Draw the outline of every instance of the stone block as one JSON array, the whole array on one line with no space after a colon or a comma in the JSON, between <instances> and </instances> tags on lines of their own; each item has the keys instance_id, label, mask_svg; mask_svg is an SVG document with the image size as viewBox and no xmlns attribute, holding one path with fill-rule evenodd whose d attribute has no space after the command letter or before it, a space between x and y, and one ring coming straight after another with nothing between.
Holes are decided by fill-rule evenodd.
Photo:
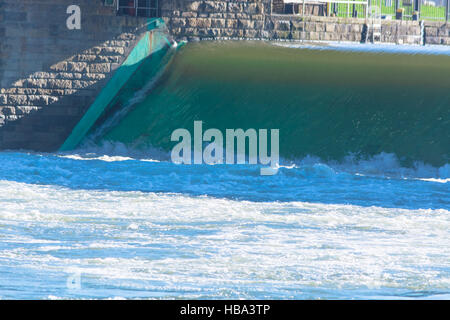
<instances>
[{"instance_id":1,"label":"stone block","mask_svg":"<svg viewBox=\"0 0 450 320\"><path fill-rule=\"evenodd\" d=\"M193 18L197 17L198 14L195 12L182 12L181 17L188 18Z\"/></svg>"},{"instance_id":2,"label":"stone block","mask_svg":"<svg viewBox=\"0 0 450 320\"><path fill-rule=\"evenodd\" d=\"M186 19L184 18L172 18L170 22L171 26L176 27L182 27L186 26L187 22L186 24Z\"/></svg>"},{"instance_id":3,"label":"stone block","mask_svg":"<svg viewBox=\"0 0 450 320\"><path fill-rule=\"evenodd\" d=\"M49 79L48 82L48 86L49 88L64 89L68 89L72 88L72 82L71 80L53 79Z\"/></svg>"},{"instance_id":4,"label":"stone block","mask_svg":"<svg viewBox=\"0 0 450 320\"><path fill-rule=\"evenodd\" d=\"M111 64L107 63L97 63L93 64L90 64L89 67L89 73L109 73L111 70Z\"/></svg>"},{"instance_id":5,"label":"stone block","mask_svg":"<svg viewBox=\"0 0 450 320\"><path fill-rule=\"evenodd\" d=\"M214 28L222 28L226 27L226 20L224 19L211 19L211 26Z\"/></svg>"},{"instance_id":6,"label":"stone block","mask_svg":"<svg viewBox=\"0 0 450 320\"><path fill-rule=\"evenodd\" d=\"M225 12L226 10L227 4L226 2L218 1L204 1L201 6L201 11L208 13L219 12Z\"/></svg>"},{"instance_id":7,"label":"stone block","mask_svg":"<svg viewBox=\"0 0 450 320\"><path fill-rule=\"evenodd\" d=\"M232 28L234 29L238 27L238 21L234 19L229 19L227 20L226 21L226 27L228 28Z\"/></svg>"},{"instance_id":8,"label":"stone block","mask_svg":"<svg viewBox=\"0 0 450 320\"><path fill-rule=\"evenodd\" d=\"M254 24L253 21L249 20L245 20L239 19L238 22L238 28L248 29L252 29Z\"/></svg>"},{"instance_id":9,"label":"stone block","mask_svg":"<svg viewBox=\"0 0 450 320\"><path fill-rule=\"evenodd\" d=\"M88 74L84 74L81 78L85 80L102 80L106 78L106 75L101 73L86 73Z\"/></svg>"},{"instance_id":10,"label":"stone block","mask_svg":"<svg viewBox=\"0 0 450 320\"><path fill-rule=\"evenodd\" d=\"M290 21L277 21L275 24L275 30L282 31L289 31L290 29Z\"/></svg>"},{"instance_id":11,"label":"stone block","mask_svg":"<svg viewBox=\"0 0 450 320\"><path fill-rule=\"evenodd\" d=\"M315 32L316 30L316 25L315 23L307 22L305 24L305 31L310 32Z\"/></svg>"},{"instance_id":12,"label":"stone block","mask_svg":"<svg viewBox=\"0 0 450 320\"><path fill-rule=\"evenodd\" d=\"M87 72L88 70L88 63L84 62L68 62L68 71L73 72Z\"/></svg>"},{"instance_id":13,"label":"stone block","mask_svg":"<svg viewBox=\"0 0 450 320\"><path fill-rule=\"evenodd\" d=\"M122 55L125 53L125 49L122 47L103 47L101 50L100 54L105 55Z\"/></svg>"},{"instance_id":14,"label":"stone block","mask_svg":"<svg viewBox=\"0 0 450 320\"><path fill-rule=\"evenodd\" d=\"M253 27L257 30L261 30L262 29L264 25L264 21L253 21L254 25Z\"/></svg>"},{"instance_id":15,"label":"stone block","mask_svg":"<svg viewBox=\"0 0 450 320\"><path fill-rule=\"evenodd\" d=\"M259 3L251 3L246 6L245 11L246 12L250 14L258 14L263 12L263 4Z\"/></svg>"},{"instance_id":16,"label":"stone block","mask_svg":"<svg viewBox=\"0 0 450 320\"><path fill-rule=\"evenodd\" d=\"M334 32L335 32L336 28L335 29L335 24L333 23L327 23L325 26L325 31L329 33Z\"/></svg>"},{"instance_id":17,"label":"stone block","mask_svg":"<svg viewBox=\"0 0 450 320\"><path fill-rule=\"evenodd\" d=\"M244 36L247 38L258 38L259 36L259 32L256 30L245 30Z\"/></svg>"},{"instance_id":18,"label":"stone block","mask_svg":"<svg viewBox=\"0 0 450 320\"><path fill-rule=\"evenodd\" d=\"M28 103L32 105L47 105L48 103L48 96L42 95L29 95L28 98Z\"/></svg>"},{"instance_id":19,"label":"stone block","mask_svg":"<svg viewBox=\"0 0 450 320\"><path fill-rule=\"evenodd\" d=\"M75 89L82 89L87 88L95 84L98 81L90 81L74 80L72 83L72 88Z\"/></svg>"},{"instance_id":20,"label":"stone block","mask_svg":"<svg viewBox=\"0 0 450 320\"><path fill-rule=\"evenodd\" d=\"M294 31L303 31L304 23L305 22L299 21L293 20L295 21L291 21L292 29Z\"/></svg>"},{"instance_id":21,"label":"stone block","mask_svg":"<svg viewBox=\"0 0 450 320\"><path fill-rule=\"evenodd\" d=\"M210 28L211 26L211 19L207 18L197 18L197 22L196 26L199 28Z\"/></svg>"},{"instance_id":22,"label":"stone block","mask_svg":"<svg viewBox=\"0 0 450 320\"><path fill-rule=\"evenodd\" d=\"M237 2L228 2L228 12L233 13L238 13L243 11L243 9L241 3Z\"/></svg>"},{"instance_id":23,"label":"stone block","mask_svg":"<svg viewBox=\"0 0 450 320\"><path fill-rule=\"evenodd\" d=\"M426 40L426 44L440 44L440 38L438 37L429 36L427 35L425 39Z\"/></svg>"},{"instance_id":24,"label":"stone block","mask_svg":"<svg viewBox=\"0 0 450 320\"><path fill-rule=\"evenodd\" d=\"M357 33L361 33L362 31L362 25L360 24L351 24L351 32Z\"/></svg>"},{"instance_id":25,"label":"stone block","mask_svg":"<svg viewBox=\"0 0 450 320\"><path fill-rule=\"evenodd\" d=\"M68 67L67 62L63 61L61 62L59 62L51 66L50 69L56 71L67 71L68 69Z\"/></svg>"},{"instance_id":26,"label":"stone block","mask_svg":"<svg viewBox=\"0 0 450 320\"><path fill-rule=\"evenodd\" d=\"M9 95L8 98L8 104L17 106L18 105L23 105L27 103L27 96L25 95Z\"/></svg>"},{"instance_id":27,"label":"stone block","mask_svg":"<svg viewBox=\"0 0 450 320\"><path fill-rule=\"evenodd\" d=\"M310 32L309 35L309 40L319 40L319 32Z\"/></svg>"},{"instance_id":28,"label":"stone block","mask_svg":"<svg viewBox=\"0 0 450 320\"><path fill-rule=\"evenodd\" d=\"M4 106L0 107L0 113L5 116L13 115L16 114L16 108L12 106Z\"/></svg>"},{"instance_id":29,"label":"stone block","mask_svg":"<svg viewBox=\"0 0 450 320\"><path fill-rule=\"evenodd\" d=\"M325 30L325 24L323 23L318 23L317 22L315 31L320 32L324 32Z\"/></svg>"},{"instance_id":30,"label":"stone block","mask_svg":"<svg viewBox=\"0 0 450 320\"><path fill-rule=\"evenodd\" d=\"M79 55L77 55L75 59L79 62L91 62L96 60L97 59L97 55L93 55L81 54Z\"/></svg>"},{"instance_id":31,"label":"stone block","mask_svg":"<svg viewBox=\"0 0 450 320\"><path fill-rule=\"evenodd\" d=\"M185 6L186 11L197 11L201 8L202 2L203 1L192 1L194 2L187 3L186 8Z\"/></svg>"}]
</instances>

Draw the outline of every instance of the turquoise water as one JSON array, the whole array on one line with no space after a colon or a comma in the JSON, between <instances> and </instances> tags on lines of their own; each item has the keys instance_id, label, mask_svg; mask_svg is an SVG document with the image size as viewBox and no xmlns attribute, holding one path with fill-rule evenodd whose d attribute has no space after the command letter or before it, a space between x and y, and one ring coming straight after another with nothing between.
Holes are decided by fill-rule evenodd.
<instances>
[{"instance_id":1,"label":"turquoise water","mask_svg":"<svg viewBox=\"0 0 450 320\"><path fill-rule=\"evenodd\" d=\"M92 298L321 299L408 299L415 298L446 299L450 297L450 187L448 95L450 59L442 54L430 57L399 55L394 63L373 53L346 56L334 51L319 52L295 48L227 47L224 55L215 55L209 62L201 52L218 52L217 47L196 45L182 50L156 85L145 89L122 114L111 112L109 120L104 119L77 150L65 153L0 152L0 298L31 299ZM261 177L258 165L177 165L169 162L171 128L191 126L195 119L205 120L209 127L280 128L281 163L277 175ZM284 71L274 79L285 79L284 86L273 81L263 90L262 84L276 68L264 68L274 51L278 56L273 61ZM372 57L375 61L356 69L338 67L333 62L351 59L357 64ZM332 74L325 83L310 70ZM398 72L377 85L391 70L391 66L399 66ZM296 74L308 67L308 81ZM223 62L222 66L211 69L217 58ZM338 83L335 72L342 75L343 86ZM230 91L233 83L240 85Z\"/></svg>"},{"instance_id":2,"label":"turquoise water","mask_svg":"<svg viewBox=\"0 0 450 320\"><path fill-rule=\"evenodd\" d=\"M428 47L412 47L413 53L422 48L425 54L399 54L395 52L359 52L356 45L350 51L332 50L333 46L325 47L329 50L288 48L261 43L233 42L223 43L209 42L189 44L181 49L150 91L144 91L134 98L135 103L130 106L124 103L125 114L118 112L109 117L110 122L99 123L98 128L83 144L101 146L108 142L122 143L132 150L146 150L154 148L169 152L175 144L170 141L171 133L178 128L185 128L193 132L194 121L203 121L204 130L216 128L224 132L228 129L280 129L280 156L290 160L298 160L308 156L315 156L325 160L343 161L349 154L362 158L369 158L385 152L395 154L404 166L412 166L417 161L440 167L450 162L450 56L442 54L430 55Z\"/></svg>"}]
</instances>

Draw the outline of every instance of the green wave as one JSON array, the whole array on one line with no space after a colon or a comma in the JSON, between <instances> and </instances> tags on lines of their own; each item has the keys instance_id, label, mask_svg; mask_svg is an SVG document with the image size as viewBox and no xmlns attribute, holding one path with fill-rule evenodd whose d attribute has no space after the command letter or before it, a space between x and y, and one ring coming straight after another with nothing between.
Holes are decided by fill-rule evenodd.
<instances>
[{"instance_id":1,"label":"green wave","mask_svg":"<svg viewBox=\"0 0 450 320\"><path fill-rule=\"evenodd\" d=\"M169 151L174 145L170 138L172 131L178 128L185 128L193 131L194 120L203 120L204 130L211 128L225 129L230 128L280 129L280 155L288 159L301 158L308 155L320 157L325 160L338 160L350 154L368 157L384 152L396 154L403 164L411 166L416 160L438 166L449 162L450 152L450 57L435 55L407 55L333 51L327 50L294 49L262 43L240 42L203 42L188 44L180 50L150 93L122 118L115 126L108 128L98 141L114 141L123 143L131 148L142 149L154 147Z\"/></svg>"}]
</instances>

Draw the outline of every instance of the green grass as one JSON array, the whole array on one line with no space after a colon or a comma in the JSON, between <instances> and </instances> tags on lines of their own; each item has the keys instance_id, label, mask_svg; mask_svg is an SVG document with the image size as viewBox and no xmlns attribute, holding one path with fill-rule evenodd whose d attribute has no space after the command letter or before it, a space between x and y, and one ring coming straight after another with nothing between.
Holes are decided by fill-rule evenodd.
<instances>
[{"instance_id":1,"label":"green grass","mask_svg":"<svg viewBox=\"0 0 450 320\"><path fill-rule=\"evenodd\" d=\"M349 8L348 6L347 8L347 4L338 4L337 9L338 11L337 16L340 17L352 17L353 9L353 4L350 4ZM356 5L355 8L358 14L358 18L364 18L365 16L365 6L363 5ZM348 11L348 16L347 13L347 9Z\"/></svg>"},{"instance_id":2,"label":"green grass","mask_svg":"<svg viewBox=\"0 0 450 320\"><path fill-rule=\"evenodd\" d=\"M445 11L446 8L442 6L441 7L423 6L421 8L421 16L424 20L424 18L435 19L445 19L446 16Z\"/></svg>"}]
</instances>

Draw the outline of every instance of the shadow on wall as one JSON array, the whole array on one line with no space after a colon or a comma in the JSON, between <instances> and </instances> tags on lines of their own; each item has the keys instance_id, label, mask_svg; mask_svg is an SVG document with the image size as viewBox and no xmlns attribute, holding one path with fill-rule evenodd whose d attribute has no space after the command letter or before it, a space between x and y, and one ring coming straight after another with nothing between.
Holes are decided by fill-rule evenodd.
<instances>
[{"instance_id":1,"label":"shadow on wall","mask_svg":"<svg viewBox=\"0 0 450 320\"><path fill-rule=\"evenodd\" d=\"M5 0L0 9L0 35L2 35L0 57L0 149L22 149L40 151L53 151L57 150L89 107L103 86L107 83L115 69L121 65L145 29L147 18L117 17L113 9L102 5L102 1L56 1L54 5L46 1L37 0L32 2ZM77 4L81 7L82 21L81 30L69 30L66 25L66 21L69 16L66 12L68 5Z\"/></svg>"}]
</instances>

